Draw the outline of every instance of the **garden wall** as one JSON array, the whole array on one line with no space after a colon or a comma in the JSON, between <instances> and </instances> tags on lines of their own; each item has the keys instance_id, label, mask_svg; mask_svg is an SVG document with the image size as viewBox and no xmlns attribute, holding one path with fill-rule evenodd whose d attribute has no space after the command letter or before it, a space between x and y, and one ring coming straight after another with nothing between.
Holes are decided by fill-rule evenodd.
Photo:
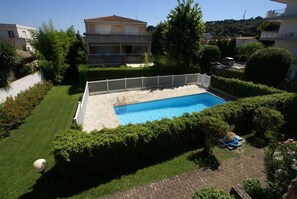
<instances>
[{"instance_id":1,"label":"garden wall","mask_svg":"<svg viewBox=\"0 0 297 199\"><path fill-rule=\"evenodd\" d=\"M25 90L34 85L42 81L43 80L43 76L41 71L38 71L33 74L29 75L28 75L11 83L8 87L9 88L0 88L0 103L3 103L7 97L14 97L19 93L24 90Z\"/></svg>"}]
</instances>

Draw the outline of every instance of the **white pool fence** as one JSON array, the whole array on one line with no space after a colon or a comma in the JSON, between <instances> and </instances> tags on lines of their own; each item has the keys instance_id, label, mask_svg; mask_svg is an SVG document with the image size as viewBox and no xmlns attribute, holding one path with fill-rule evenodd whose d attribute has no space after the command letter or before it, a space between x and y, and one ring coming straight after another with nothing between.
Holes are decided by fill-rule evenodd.
<instances>
[{"instance_id":1,"label":"white pool fence","mask_svg":"<svg viewBox=\"0 0 297 199\"><path fill-rule=\"evenodd\" d=\"M177 86L186 85L198 85L203 87L207 89L210 85L211 76L203 74L196 73L194 74L171 75L159 76L141 77L129 78L94 81L86 82L85 90L82 99L78 104L77 110L74 119L77 124L83 125L89 96L92 95L107 93L118 92L124 91L141 89L160 88Z\"/></svg>"}]
</instances>

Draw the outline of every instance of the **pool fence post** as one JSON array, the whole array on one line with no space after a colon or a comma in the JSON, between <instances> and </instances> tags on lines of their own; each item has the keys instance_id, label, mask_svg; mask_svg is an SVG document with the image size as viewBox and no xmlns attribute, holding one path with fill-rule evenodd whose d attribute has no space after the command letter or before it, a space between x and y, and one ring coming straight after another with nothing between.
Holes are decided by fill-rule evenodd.
<instances>
[{"instance_id":1,"label":"pool fence post","mask_svg":"<svg viewBox=\"0 0 297 199\"><path fill-rule=\"evenodd\" d=\"M142 77L142 90L143 88L143 75Z\"/></svg>"},{"instance_id":2,"label":"pool fence post","mask_svg":"<svg viewBox=\"0 0 297 199\"><path fill-rule=\"evenodd\" d=\"M198 81L199 77L199 73L197 73L197 82L196 80L197 85L199 85Z\"/></svg>"},{"instance_id":3,"label":"pool fence post","mask_svg":"<svg viewBox=\"0 0 297 199\"><path fill-rule=\"evenodd\" d=\"M172 87L174 83L174 73L172 76Z\"/></svg>"},{"instance_id":4,"label":"pool fence post","mask_svg":"<svg viewBox=\"0 0 297 199\"><path fill-rule=\"evenodd\" d=\"M107 82L107 92L109 92L109 88L108 79L106 80Z\"/></svg>"},{"instance_id":5,"label":"pool fence post","mask_svg":"<svg viewBox=\"0 0 297 199\"><path fill-rule=\"evenodd\" d=\"M127 90L127 86L126 77L125 78L125 90Z\"/></svg>"},{"instance_id":6,"label":"pool fence post","mask_svg":"<svg viewBox=\"0 0 297 199\"><path fill-rule=\"evenodd\" d=\"M158 76L158 89L159 87L159 74Z\"/></svg>"},{"instance_id":7,"label":"pool fence post","mask_svg":"<svg viewBox=\"0 0 297 199\"><path fill-rule=\"evenodd\" d=\"M186 74L185 81L185 86L187 83L187 75L189 74Z\"/></svg>"}]
</instances>

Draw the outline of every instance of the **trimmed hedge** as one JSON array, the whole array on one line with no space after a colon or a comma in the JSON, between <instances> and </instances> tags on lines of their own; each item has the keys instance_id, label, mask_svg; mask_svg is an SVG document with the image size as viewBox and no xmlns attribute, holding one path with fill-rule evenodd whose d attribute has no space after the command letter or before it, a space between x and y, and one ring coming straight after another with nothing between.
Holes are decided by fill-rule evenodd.
<instances>
[{"instance_id":1,"label":"trimmed hedge","mask_svg":"<svg viewBox=\"0 0 297 199\"><path fill-rule=\"evenodd\" d=\"M217 119L218 123L224 121L231 125L233 123L236 127L235 131L239 134L247 134L251 132L250 125L252 122L254 109L261 107L268 107L283 112L286 101L296 96L290 93L280 93L271 95L240 99L223 105L218 105L198 113L189 114L169 120L170 119L164 119L160 121L148 122L144 124L136 124L123 126L113 129L105 129L89 134L74 130L68 130L58 134L53 144L52 152L54 155L58 168L63 175L74 178L76 177L80 178L108 173L132 165L137 167L137 165L147 161L153 161L158 157L164 160L170 154L175 154L200 147L203 143L204 132L211 127L204 124L202 118L206 116L210 116Z\"/></svg>"},{"instance_id":2,"label":"trimmed hedge","mask_svg":"<svg viewBox=\"0 0 297 199\"><path fill-rule=\"evenodd\" d=\"M282 48L266 48L257 51L250 57L246 65L245 70L245 79L252 81L255 83L259 83L267 85L276 86L280 81L284 80L292 63L293 59L292 53L286 49Z\"/></svg>"},{"instance_id":3,"label":"trimmed hedge","mask_svg":"<svg viewBox=\"0 0 297 199\"><path fill-rule=\"evenodd\" d=\"M232 70L226 69L216 69L213 71L213 75L222 77L227 78L233 78L237 79L244 80L244 72Z\"/></svg>"},{"instance_id":4,"label":"trimmed hedge","mask_svg":"<svg viewBox=\"0 0 297 199\"><path fill-rule=\"evenodd\" d=\"M37 106L44 97L47 92L51 89L52 85L51 83L47 82L42 82L44 83L39 83L28 89L19 93L15 98L9 97L8 97L4 103L0 104L0 138L8 136L10 130L11 130L17 127L23 122L25 118L29 116L33 110L35 106Z\"/></svg>"},{"instance_id":5,"label":"trimmed hedge","mask_svg":"<svg viewBox=\"0 0 297 199\"><path fill-rule=\"evenodd\" d=\"M284 92L284 91L271 87L259 84L255 84L251 82L248 82L237 79L219 77L217 76L212 76L211 81L211 86L215 88L226 92L240 98L258 96Z\"/></svg>"},{"instance_id":6,"label":"trimmed hedge","mask_svg":"<svg viewBox=\"0 0 297 199\"><path fill-rule=\"evenodd\" d=\"M80 65L79 68L79 72L80 84L81 86L85 86L85 82L88 81L92 81L110 79L126 78L135 77L147 76L168 75L177 74L196 73L200 72L199 68L195 67L140 67L136 68L126 67L113 67L107 68L99 67L93 68L86 65Z\"/></svg>"}]
</instances>

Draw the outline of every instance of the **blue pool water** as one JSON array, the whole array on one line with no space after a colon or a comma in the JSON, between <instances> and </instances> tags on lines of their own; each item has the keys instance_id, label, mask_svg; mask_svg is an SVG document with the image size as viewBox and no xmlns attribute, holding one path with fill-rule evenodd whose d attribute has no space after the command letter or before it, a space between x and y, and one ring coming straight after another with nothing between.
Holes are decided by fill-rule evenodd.
<instances>
[{"instance_id":1,"label":"blue pool water","mask_svg":"<svg viewBox=\"0 0 297 199\"><path fill-rule=\"evenodd\" d=\"M125 125L131 123L144 123L147 121L159 120L165 117L171 119L171 118L183 115L185 113L189 113L198 112L206 108L212 107L217 104L223 104L225 101L208 93L201 93L203 94L198 94L179 97L165 99L146 102L140 103L131 104L122 106L115 106L114 109L119 121L120 125Z\"/></svg>"}]
</instances>

